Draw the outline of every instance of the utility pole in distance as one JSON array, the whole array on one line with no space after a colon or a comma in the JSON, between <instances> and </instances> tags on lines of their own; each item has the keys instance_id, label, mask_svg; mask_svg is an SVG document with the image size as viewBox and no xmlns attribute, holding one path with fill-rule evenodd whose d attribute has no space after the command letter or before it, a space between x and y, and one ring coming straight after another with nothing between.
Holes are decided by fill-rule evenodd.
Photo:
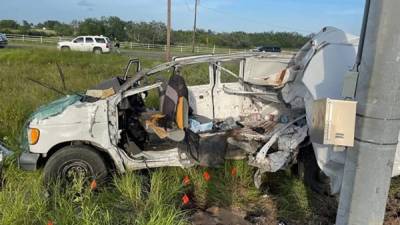
<instances>
[{"instance_id":1,"label":"utility pole in distance","mask_svg":"<svg viewBox=\"0 0 400 225\"><path fill-rule=\"evenodd\" d=\"M195 42L196 30L197 16L198 0L195 0L195 5L194 20L193 30L192 39L192 53L196 52L195 51Z\"/></svg>"},{"instance_id":2,"label":"utility pole in distance","mask_svg":"<svg viewBox=\"0 0 400 225\"><path fill-rule=\"evenodd\" d=\"M170 61L171 59L171 52L170 48L171 36L171 0L167 0L167 38L166 55L166 61Z\"/></svg>"},{"instance_id":3,"label":"utility pole in distance","mask_svg":"<svg viewBox=\"0 0 400 225\"><path fill-rule=\"evenodd\" d=\"M365 14L366 19L362 34L359 52L361 59L359 65L359 76L356 89L357 111L355 142L354 148L347 150L343 181L341 189L339 206L336 219L336 225L379 225L383 224L387 199L398 140L400 121L400 55L400 27L398 23L400 16L398 12L400 5L400 0L387 0L381 1L367 0Z\"/></svg>"}]
</instances>

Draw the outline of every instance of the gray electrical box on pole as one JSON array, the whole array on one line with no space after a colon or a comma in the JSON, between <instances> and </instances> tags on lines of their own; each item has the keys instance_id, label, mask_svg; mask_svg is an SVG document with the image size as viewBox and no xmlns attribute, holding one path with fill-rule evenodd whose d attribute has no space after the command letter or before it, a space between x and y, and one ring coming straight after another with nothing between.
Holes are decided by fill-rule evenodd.
<instances>
[{"instance_id":1,"label":"gray electrical box on pole","mask_svg":"<svg viewBox=\"0 0 400 225\"><path fill-rule=\"evenodd\" d=\"M383 223L386 204L399 132L400 112L400 15L400 0L367 0L366 14L367 18L360 42L360 53L359 74L355 97L358 102L354 148L348 148L344 172L344 176L340 196L340 201L335 225L379 225Z\"/></svg>"}]
</instances>

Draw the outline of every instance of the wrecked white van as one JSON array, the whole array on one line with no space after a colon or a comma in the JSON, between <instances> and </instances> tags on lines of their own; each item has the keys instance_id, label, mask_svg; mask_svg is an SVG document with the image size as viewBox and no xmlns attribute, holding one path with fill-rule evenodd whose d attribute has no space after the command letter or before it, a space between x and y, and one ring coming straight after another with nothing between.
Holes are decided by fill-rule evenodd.
<instances>
[{"instance_id":1,"label":"wrecked white van","mask_svg":"<svg viewBox=\"0 0 400 225\"><path fill-rule=\"evenodd\" d=\"M352 68L357 53L358 37L347 34L335 28L327 27L313 37L297 54L273 53L244 53L228 55L211 55L176 58L170 62L159 65L149 70L142 70L138 61L130 61L126 71L135 63L137 67L137 74L132 77L127 76L117 77L104 82L83 95L70 95L40 108L37 112L32 115L27 124L26 147L19 160L22 168L32 171L43 166L46 181L59 177L69 179L77 173L89 178L101 180L111 171L123 172L129 170L170 166L189 167L194 165L217 166L226 159L247 159L249 164L259 169L255 175L256 186L260 184L260 175L265 172L273 172L288 167L297 162L299 152L304 151L314 152L318 166L330 179L332 193L340 191L346 152L344 147L311 143L308 137L308 131L312 124L312 102L317 99L328 98L341 99L344 74ZM196 64L206 64L208 68L208 80L206 84L186 87L183 67ZM145 104L148 93L152 91L158 94L159 103L157 108ZM172 71L170 80L150 79L163 71ZM237 63L238 69L233 71L224 66L229 62ZM393 174L398 174L399 168L395 166Z\"/></svg>"}]
</instances>

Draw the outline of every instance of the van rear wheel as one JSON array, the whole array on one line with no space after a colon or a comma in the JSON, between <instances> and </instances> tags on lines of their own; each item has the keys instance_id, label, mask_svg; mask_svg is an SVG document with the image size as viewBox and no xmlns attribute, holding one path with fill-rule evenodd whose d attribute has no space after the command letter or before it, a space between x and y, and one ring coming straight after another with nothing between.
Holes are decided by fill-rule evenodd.
<instances>
[{"instance_id":1,"label":"van rear wheel","mask_svg":"<svg viewBox=\"0 0 400 225\"><path fill-rule=\"evenodd\" d=\"M84 182L88 184L95 180L97 184L100 183L104 183L108 175L108 169L105 162L103 158L96 150L89 146L81 145L72 146L74 145L63 148L59 150L50 157L46 164L44 168L44 180L47 185L56 181L59 181L63 184L69 184L73 183L75 179L83 179L83 183Z\"/></svg>"}]
</instances>

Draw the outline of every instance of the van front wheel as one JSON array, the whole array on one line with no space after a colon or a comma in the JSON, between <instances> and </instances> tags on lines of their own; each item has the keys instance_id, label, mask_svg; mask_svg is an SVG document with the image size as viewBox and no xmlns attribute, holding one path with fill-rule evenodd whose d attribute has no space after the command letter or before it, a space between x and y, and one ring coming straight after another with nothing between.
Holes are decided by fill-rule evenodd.
<instances>
[{"instance_id":1,"label":"van front wheel","mask_svg":"<svg viewBox=\"0 0 400 225\"><path fill-rule=\"evenodd\" d=\"M46 164L44 168L44 180L47 185L57 180L62 181L60 182L70 184L77 179L82 179L86 183L93 182L91 181L96 180L96 183L100 183L104 182L108 175L108 170L105 162L103 158L96 150L89 146L82 145L76 146L72 145L63 148L59 150L50 157Z\"/></svg>"}]
</instances>

